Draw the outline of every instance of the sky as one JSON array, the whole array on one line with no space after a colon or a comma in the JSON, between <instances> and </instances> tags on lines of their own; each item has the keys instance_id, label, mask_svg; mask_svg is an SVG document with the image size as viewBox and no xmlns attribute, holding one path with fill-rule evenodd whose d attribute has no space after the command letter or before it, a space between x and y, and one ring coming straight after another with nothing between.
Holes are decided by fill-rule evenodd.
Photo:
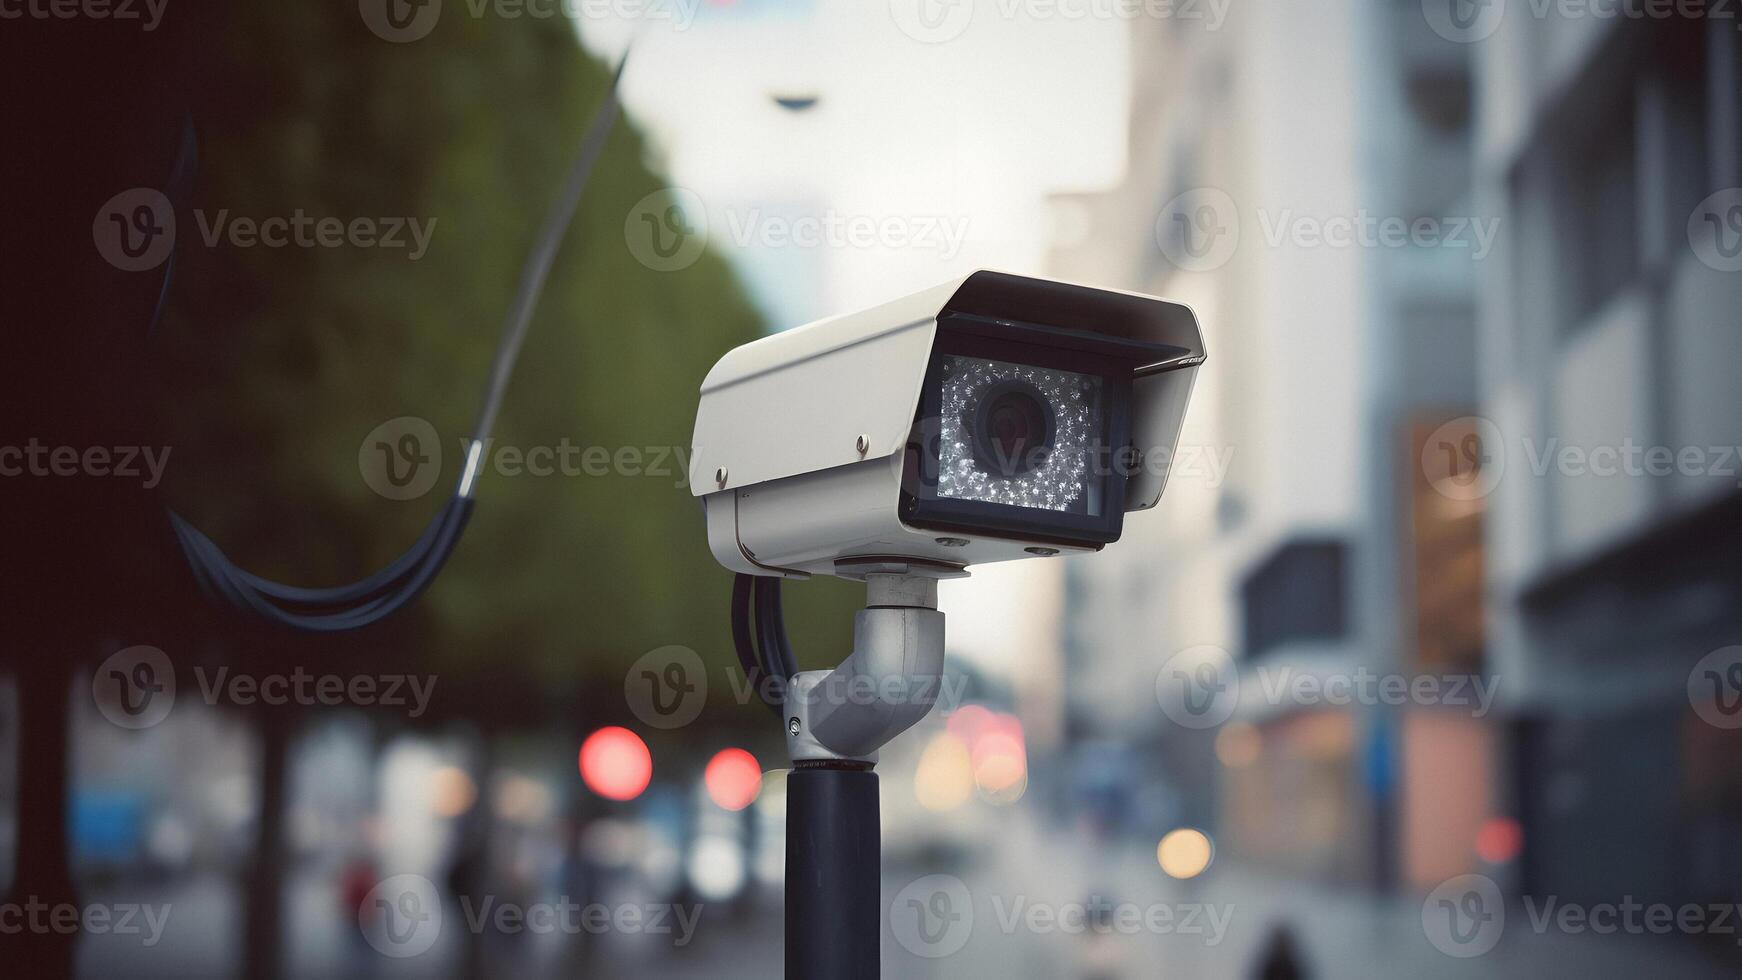
<instances>
[{"instance_id":1,"label":"sky","mask_svg":"<svg viewBox=\"0 0 1742 980\"><path fill-rule=\"evenodd\" d=\"M670 18L579 17L582 41L599 54L612 55L639 29L634 61L623 82L626 109L652 139L657 165L706 208L709 246L738 266L775 325L785 327L871 304L985 267L1041 272L1051 226L1047 195L1103 187L1118 178L1124 164L1129 69L1124 24L1114 19L1061 20L1002 13L1007 0L979 4L957 34L939 42L902 6L942 0L832 0L828 3L673 0ZM788 243L784 231L829 221L882 229L853 241L841 233L817 246ZM780 107L777 97L816 98L813 108L797 112ZM601 4L630 5L644 0L599 0Z\"/></svg>"},{"instance_id":2,"label":"sky","mask_svg":"<svg viewBox=\"0 0 1742 980\"><path fill-rule=\"evenodd\" d=\"M1113 17L1066 18L1007 0L952 6L950 0L670 0L670 6L636 7L642 0L602 0L576 18L582 42L595 54L614 59L633 36L635 52L622 84L625 109L650 140L656 168L670 176L685 212L704 210L707 244L736 267L775 330L858 309L984 268L1043 275L1053 224L1049 195L1102 189L1119 181L1125 164L1130 64L1125 23ZM1057 571L1044 561L978 567L970 579L945 583L941 604L950 618L950 650L990 671L1008 670L1020 645L1049 634L1024 596L1040 595ZM778 99L815 102L801 112L782 107Z\"/></svg>"}]
</instances>

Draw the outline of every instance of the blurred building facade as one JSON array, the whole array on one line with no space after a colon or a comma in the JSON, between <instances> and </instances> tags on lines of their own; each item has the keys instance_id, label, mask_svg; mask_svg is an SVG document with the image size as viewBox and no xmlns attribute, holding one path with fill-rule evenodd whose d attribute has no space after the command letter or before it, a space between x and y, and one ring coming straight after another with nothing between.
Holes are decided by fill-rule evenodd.
<instances>
[{"instance_id":1,"label":"blurred building facade","mask_svg":"<svg viewBox=\"0 0 1742 980\"><path fill-rule=\"evenodd\" d=\"M1717 730L1692 718L1685 684L1695 659L1742 636L1733 560L1737 479L1561 474L1557 447L1736 445L1742 400L1723 375L1742 359L1737 276L1710 267L1690 247L1689 217L1708 194L1738 185L1738 35L1729 22L1590 17L1564 22L1515 4L1491 36L1461 35L1429 0L1369 0L1343 5L1240 4L1217 31L1181 19L1135 21L1130 163L1123 183L1102 193L1060 197L1053 274L1168 296L1198 310L1210 351L1160 512L1129 523L1124 540L1097 559L1067 565L1061 648L1068 680L1064 726L1076 740L1138 744L1145 774L1174 788L1173 822L1214 827L1222 853L1316 880L1422 891L1455 874L1482 870L1517 888L1613 899L1626 891L1692 898L1735 876L1736 756ZM1205 646L1227 650L1238 670L1238 708L1217 727L1183 727L1156 706L1172 658ZM1410 684L1425 676L1440 681L1430 697L1382 695L1377 677ZM1331 678L1372 684L1345 705L1312 691Z\"/></svg>"},{"instance_id":2,"label":"blurred building facade","mask_svg":"<svg viewBox=\"0 0 1742 980\"><path fill-rule=\"evenodd\" d=\"M1690 670L1706 655L1742 638L1742 571L1733 557L1739 529L1736 473L1717 460L1742 436L1742 396L1730 375L1742 358L1742 280L1725 262L1726 235L1742 229L1742 40L1729 18L1513 18L1476 50L1478 194L1504 219L1498 258L1479 279L1482 409L1502 443L1486 546L1492 668L1511 683L1507 800L1525 823L1523 888L1591 900L1624 892L1666 900L1736 900L1741 866L1742 770L1735 734L1705 722L1690 708ZM1677 461L1657 468L1648 454Z\"/></svg>"}]
</instances>

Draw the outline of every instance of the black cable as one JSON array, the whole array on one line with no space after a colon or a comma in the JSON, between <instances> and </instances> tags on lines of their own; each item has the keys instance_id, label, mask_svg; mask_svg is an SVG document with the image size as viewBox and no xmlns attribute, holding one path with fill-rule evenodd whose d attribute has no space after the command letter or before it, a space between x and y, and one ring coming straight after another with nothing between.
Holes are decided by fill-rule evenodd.
<instances>
[{"instance_id":1,"label":"black cable","mask_svg":"<svg viewBox=\"0 0 1742 980\"><path fill-rule=\"evenodd\" d=\"M797 673L796 659L785 630L782 600L782 580L776 577L756 577L756 615L759 634L761 638L761 651L769 672L790 681Z\"/></svg>"},{"instance_id":2,"label":"black cable","mask_svg":"<svg viewBox=\"0 0 1742 980\"><path fill-rule=\"evenodd\" d=\"M437 538L444 522L444 514L438 513L437 518L426 527L415 544L387 566L365 579L350 585L325 589L313 589L282 585L236 568L235 579L276 603L319 608L330 608L371 599L401 584L406 575L427 558L432 542ZM216 544L178 515L171 513L171 519L178 534L203 546L216 550Z\"/></svg>"},{"instance_id":3,"label":"black cable","mask_svg":"<svg viewBox=\"0 0 1742 980\"><path fill-rule=\"evenodd\" d=\"M474 445L482 445L489 437L545 281L583 191L618 114L617 89L628 58L627 49L619 62L608 87L606 99L590 123L579 155L525 265L515 299L507 318L504 336L491 369L490 384L474 430ZM470 487L462 483L461 495L469 495Z\"/></svg>"},{"instance_id":4,"label":"black cable","mask_svg":"<svg viewBox=\"0 0 1742 980\"><path fill-rule=\"evenodd\" d=\"M731 616L731 627L735 651L751 691L779 716L784 711L780 701L764 682L768 674L763 665L763 659L755 641L751 620L753 595L757 577L741 573L734 577Z\"/></svg>"},{"instance_id":5,"label":"black cable","mask_svg":"<svg viewBox=\"0 0 1742 980\"><path fill-rule=\"evenodd\" d=\"M362 628L391 614L419 595L431 582L444 564L471 513L472 500L457 497L445 507L431 527L436 533L428 552L382 593L345 604L310 602L306 605L321 612L286 610L249 585L247 580L255 578L231 563L211 540L176 515L171 515L178 535L204 587L240 610L289 627L314 632L334 632Z\"/></svg>"},{"instance_id":6,"label":"black cable","mask_svg":"<svg viewBox=\"0 0 1742 980\"><path fill-rule=\"evenodd\" d=\"M530 252L506 320L455 496L441 509L411 547L385 567L358 582L330 588L302 588L273 582L239 568L212 540L171 510L170 523L200 585L209 593L245 613L295 629L319 632L349 631L377 622L411 602L428 587L451 555L471 515L482 447L487 443L549 271L619 112L618 88L628 57L627 50L616 66L603 102L588 126L580 150Z\"/></svg>"}]
</instances>

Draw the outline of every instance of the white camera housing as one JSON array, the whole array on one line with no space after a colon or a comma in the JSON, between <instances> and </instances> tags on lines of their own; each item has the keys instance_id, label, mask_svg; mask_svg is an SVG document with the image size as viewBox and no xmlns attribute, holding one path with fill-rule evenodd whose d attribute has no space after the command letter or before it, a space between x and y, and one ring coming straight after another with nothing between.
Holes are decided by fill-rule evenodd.
<instances>
[{"instance_id":1,"label":"white camera housing","mask_svg":"<svg viewBox=\"0 0 1742 980\"><path fill-rule=\"evenodd\" d=\"M1152 508L1161 496L1195 376L1206 356L1196 316L1184 305L1138 295L986 270L862 311L815 322L735 348L720 359L702 383L690 476L693 493L704 500L710 549L723 566L740 573L797 578L826 573L861 579L868 570L907 567L945 576L972 564L1096 550L1119 537L1124 512Z\"/></svg>"}]
</instances>

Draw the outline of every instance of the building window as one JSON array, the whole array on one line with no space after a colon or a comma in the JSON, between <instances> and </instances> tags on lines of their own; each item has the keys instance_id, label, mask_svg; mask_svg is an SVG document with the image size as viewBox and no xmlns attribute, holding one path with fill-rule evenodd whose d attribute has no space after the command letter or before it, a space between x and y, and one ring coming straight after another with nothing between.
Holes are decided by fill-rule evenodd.
<instances>
[{"instance_id":1,"label":"building window","mask_svg":"<svg viewBox=\"0 0 1742 980\"><path fill-rule=\"evenodd\" d=\"M1571 332L1590 324L1606 302L1639 280L1647 255L1657 251L1645 242L1682 242L1688 213L1711 191L1712 152L1710 83L1713 43L1708 37L1709 23L1699 19L1662 20L1618 35L1570 88L1546 130L1549 183L1554 203L1554 271L1562 331Z\"/></svg>"},{"instance_id":2,"label":"building window","mask_svg":"<svg viewBox=\"0 0 1742 980\"><path fill-rule=\"evenodd\" d=\"M1637 154L1635 97L1632 86L1622 87L1606 111L1593 117L1582 132L1572 134L1560 146L1558 171L1563 179L1558 220L1565 326L1572 330L1589 323L1601 306L1637 277L1639 263Z\"/></svg>"},{"instance_id":3,"label":"building window","mask_svg":"<svg viewBox=\"0 0 1742 980\"><path fill-rule=\"evenodd\" d=\"M1662 123L1651 130L1663 141L1655 150L1660 155L1665 178L1657 189L1663 196L1661 236L1669 243L1684 244L1688 216L1712 189L1708 129L1709 123L1707 23L1695 20L1675 20L1661 25L1654 36L1651 73L1656 91L1653 110L1663 113Z\"/></svg>"},{"instance_id":4,"label":"building window","mask_svg":"<svg viewBox=\"0 0 1742 980\"><path fill-rule=\"evenodd\" d=\"M1343 639L1347 632L1346 546L1341 542L1330 540L1298 540L1285 544L1248 576L1241 588L1246 656L1255 657L1280 646L1295 642L1328 642Z\"/></svg>"}]
</instances>

